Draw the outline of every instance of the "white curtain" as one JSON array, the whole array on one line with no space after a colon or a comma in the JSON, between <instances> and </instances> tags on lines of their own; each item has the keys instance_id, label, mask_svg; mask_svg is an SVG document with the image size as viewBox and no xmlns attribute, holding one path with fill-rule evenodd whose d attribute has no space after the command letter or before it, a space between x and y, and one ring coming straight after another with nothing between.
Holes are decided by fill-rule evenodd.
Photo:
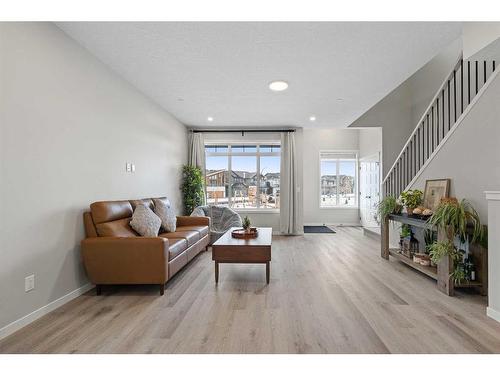
<instances>
[{"instance_id":1,"label":"white curtain","mask_svg":"<svg viewBox=\"0 0 500 375\"><path fill-rule=\"evenodd\" d=\"M188 164L192 166L196 166L201 169L204 174L205 172L205 157L204 142L202 133L192 133L192 131L189 135L189 140L188 148L189 152L188 159Z\"/></svg>"},{"instance_id":2,"label":"white curtain","mask_svg":"<svg viewBox=\"0 0 500 375\"><path fill-rule=\"evenodd\" d=\"M303 233L303 229L300 225L300 213L298 189L298 171L296 155L295 135L294 132L284 132L281 136L281 173L280 196L280 229L282 234L297 235Z\"/></svg>"},{"instance_id":3,"label":"white curtain","mask_svg":"<svg viewBox=\"0 0 500 375\"><path fill-rule=\"evenodd\" d=\"M199 167L201 170L204 177L205 174L205 152L203 134L201 133L196 133L190 132L188 139L188 165ZM206 191L203 198L203 204L205 201Z\"/></svg>"}]
</instances>

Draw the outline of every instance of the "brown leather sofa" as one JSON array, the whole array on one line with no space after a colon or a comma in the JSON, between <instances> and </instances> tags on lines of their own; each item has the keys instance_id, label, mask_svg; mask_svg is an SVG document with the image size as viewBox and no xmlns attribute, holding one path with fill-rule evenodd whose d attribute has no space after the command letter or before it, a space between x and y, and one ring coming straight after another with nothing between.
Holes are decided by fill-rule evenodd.
<instances>
[{"instance_id":1,"label":"brown leather sofa","mask_svg":"<svg viewBox=\"0 0 500 375\"><path fill-rule=\"evenodd\" d=\"M105 284L157 284L160 288L160 295L164 294L165 283L183 267L203 250L207 250L210 238L208 217L195 217L177 216L177 231L168 233L160 233L158 237L140 237L129 225L134 208L140 203L144 203L153 208L153 200L148 198L140 200L109 201L95 202L90 205L90 211L83 214L86 237L81 243L83 262L90 281L96 285L97 294L101 294L101 286ZM158 198L168 202L167 198Z\"/></svg>"}]
</instances>

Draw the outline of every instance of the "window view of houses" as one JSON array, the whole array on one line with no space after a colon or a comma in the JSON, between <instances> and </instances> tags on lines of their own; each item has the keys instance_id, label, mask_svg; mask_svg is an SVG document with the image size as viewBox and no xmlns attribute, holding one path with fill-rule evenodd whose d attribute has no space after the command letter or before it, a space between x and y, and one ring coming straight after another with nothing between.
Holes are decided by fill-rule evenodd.
<instances>
[{"instance_id":1,"label":"window view of houses","mask_svg":"<svg viewBox=\"0 0 500 375\"><path fill-rule=\"evenodd\" d=\"M345 160L326 158L322 158L321 163L320 186L320 206L323 207L348 206L356 206L356 160Z\"/></svg>"},{"instance_id":2,"label":"window view of houses","mask_svg":"<svg viewBox=\"0 0 500 375\"><path fill-rule=\"evenodd\" d=\"M254 146L206 146L206 171L205 175L207 199L207 204L226 205L235 208L275 209L279 208L280 187L280 147L275 145L268 145Z\"/></svg>"}]
</instances>

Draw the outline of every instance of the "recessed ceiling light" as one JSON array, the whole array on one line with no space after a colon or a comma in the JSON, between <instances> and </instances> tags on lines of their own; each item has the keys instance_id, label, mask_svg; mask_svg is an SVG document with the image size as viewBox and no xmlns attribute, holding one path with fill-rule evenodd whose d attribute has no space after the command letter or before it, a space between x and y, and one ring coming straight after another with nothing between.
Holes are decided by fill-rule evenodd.
<instances>
[{"instance_id":1,"label":"recessed ceiling light","mask_svg":"<svg viewBox=\"0 0 500 375\"><path fill-rule=\"evenodd\" d=\"M345 99L342 98L338 98L335 100L339 101L343 101Z\"/></svg>"},{"instance_id":2,"label":"recessed ceiling light","mask_svg":"<svg viewBox=\"0 0 500 375\"><path fill-rule=\"evenodd\" d=\"M288 83L284 81L274 81L269 84L269 86L270 90L275 91L283 91L287 89L288 87Z\"/></svg>"},{"instance_id":3,"label":"recessed ceiling light","mask_svg":"<svg viewBox=\"0 0 500 375\"><path fill-rule=\"evenodd\" d=\"M213 117L208 117L207 120L209 122L213 122L214 118L213 120Z\"/></svg>"},{"instance_id":4,"label":"recessed ceiling light","mask_svg":"<svg viewBox=\"0 0 500 375\"><path fill-rule=\"evenodd\" d=\"M312 122L316 121L316 117L315 116L311 116L310 115L309 120Z\"/></svg>"}]
</instances>

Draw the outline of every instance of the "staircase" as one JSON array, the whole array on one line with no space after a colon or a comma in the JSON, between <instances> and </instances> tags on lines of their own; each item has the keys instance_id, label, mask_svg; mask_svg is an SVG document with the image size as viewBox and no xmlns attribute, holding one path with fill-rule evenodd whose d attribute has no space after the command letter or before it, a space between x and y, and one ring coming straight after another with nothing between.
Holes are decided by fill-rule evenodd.
<instances>
[{"instance_id":1,"label":"staircase","mask_svg":"<svg viewBox=\"0 0 500 375\"><path fill-rule=\"evenodd\" d=\"M459 125L462 117L467 111L468 107L474 104L474 99L492 76L496 68L496 61L465 61L461 55L452 71L444 81L417 125L411 134L382 183L384 194L399 197L402 191L408 188L430 161L447 139L455 125Z\"/></svg>"}]
</instances>

